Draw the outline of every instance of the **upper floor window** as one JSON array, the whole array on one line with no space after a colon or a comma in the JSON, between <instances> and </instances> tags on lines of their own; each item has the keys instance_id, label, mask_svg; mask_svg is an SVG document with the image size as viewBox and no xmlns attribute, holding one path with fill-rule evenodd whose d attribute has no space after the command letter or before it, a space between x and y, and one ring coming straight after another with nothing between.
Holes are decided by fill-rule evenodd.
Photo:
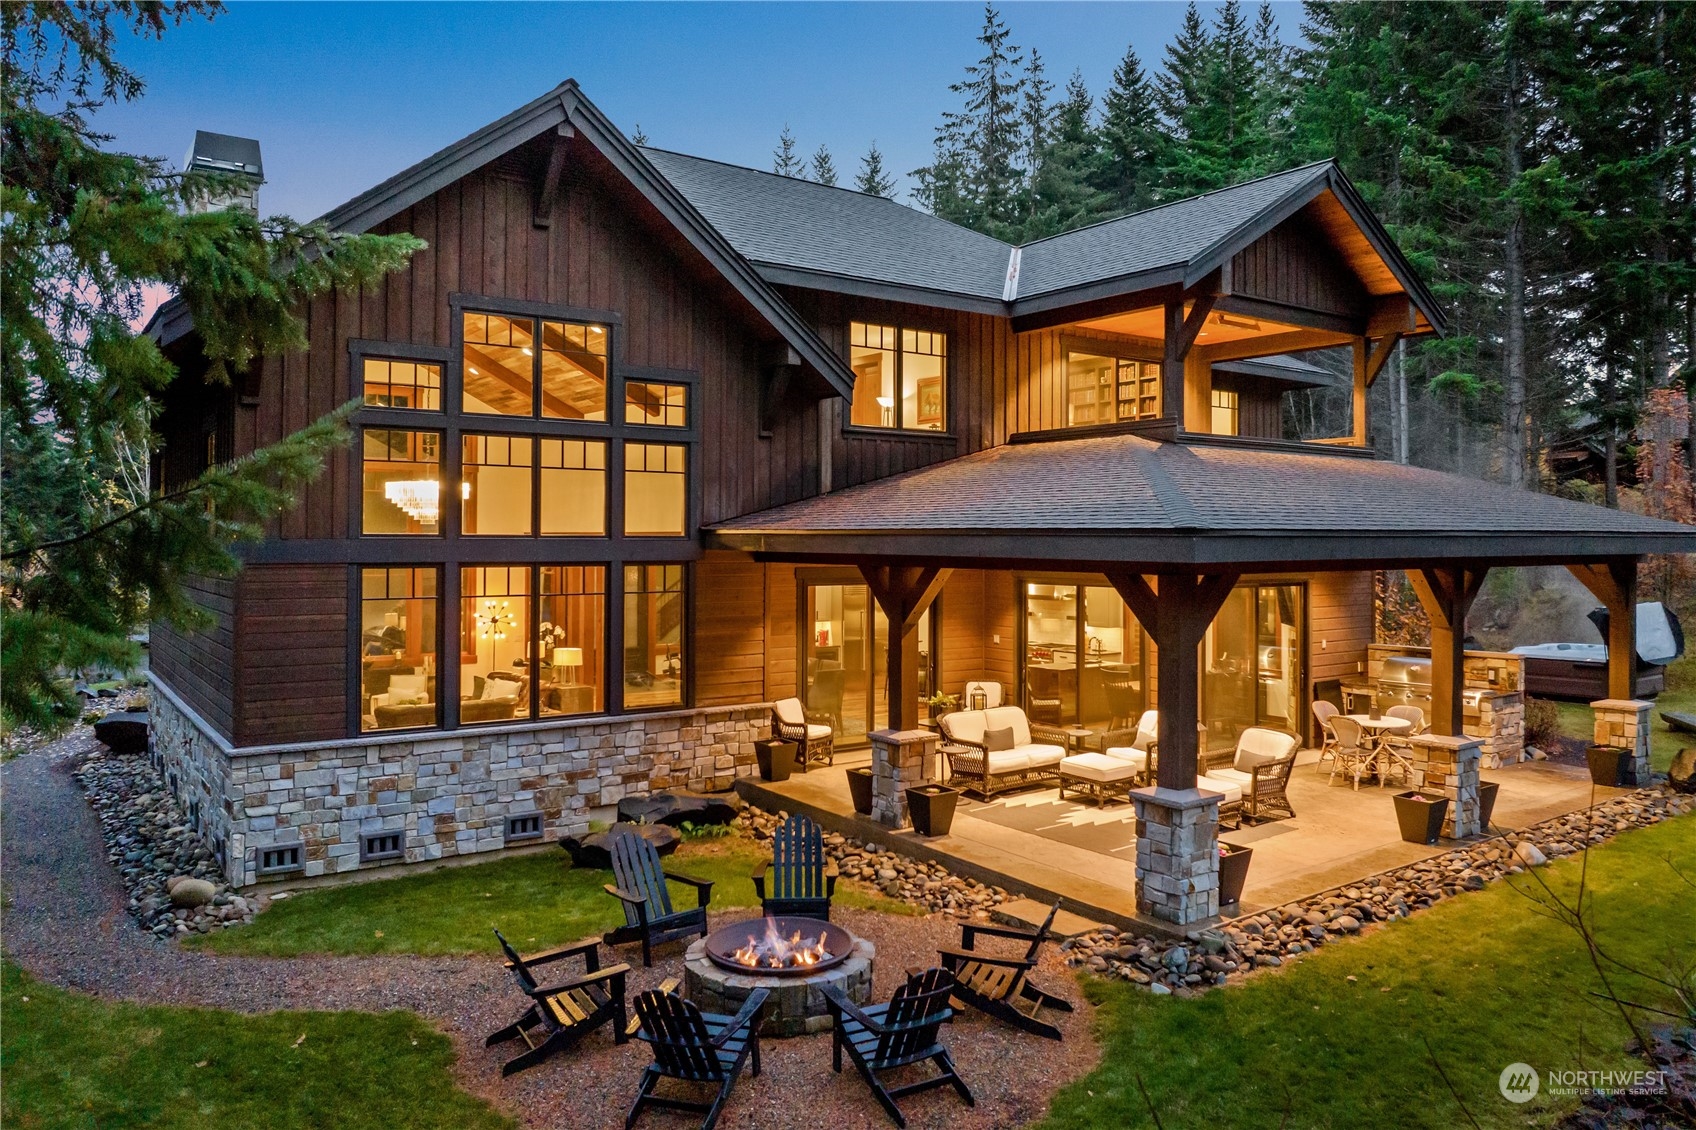
<instances>
[{"instance_id":1,"label":"upper floor window","mask_svg":"<svg viewBox=\"0 0 1696 1130\"><path fill-rule=\"evenodd\" d=\"M412 431L399 429L365 428L362 434L362 532L368 534L435 534L440 531L441 501L441 473L440 434L432 431Z\"/></svg>"},{"instance_id":2,"label":"upper floor window","mask_svg":"<svg viewBox=\"0 0 1696 1130\"><path fill-rule=\"evenodd\" d=\"M442 408L441 397L441 366L435 363L396 359L364 358L363 364L364 405L438 411Z\"/></svg>"},{"instance_id":3,"label":"upper floor window","mask_svg":"<svg viewBox=\"0 0 1696 1130\"><path fill-rule=\"evenodd\" d=\"M1212 388L1210 396L1211 411L1210 430L1213 435L1240 435L1239 403L1239 395L1236 391L1218 388Z\"/></svg>"},{"instance_id":4,"label":"upper floor window","mask_svg":"<svg viewBox=\"0 0 1696 1130\"><path fill-rule=\"evenodd\" d=\"M681 445L665 444L644 444L628 442L624 446L625 470L625 504L624 533L630 536L683 536L687 531L687 448Z\"/></svg>"},{"instance_id":5,"label":"upper floor window","mask_svg":"<svg viewBox=\"0 0 1696 1130\"><path fill-rule=\"evenodd\" d=\"M687 385L656 382L625 381L625 423L630 424L684 428L688 426L687 403Z\"/></svg>"},{"instance_id":6,"label":"upper floor window","mask_svg":"<svg viewBox=\"0 0 1696 1130\"><path fill-rule=\"evenodd\" d=\"M1160 363L1073 351L1067 354L1067 423L1072 426L1113 423L1155 418L1160 415Z\"/></svg>"},{"instance_id":7,"label":"upper floor window","mask_svg":"<svg viewBox=\"0 0 1696 1130\"><path fill-rule=\"evenodd\" d=\"M946 334L856 322L850 324L850 365L856 376L849 421L856 426L928 431L945 431L947 419L946 360Z\"/></svg>"},{"instance_id":8,"label":"upper floor window","mask_svg":"<svg viewBox=\"0 0 1696 1130\"><path fill-rule=\"evenodd\" d=\"M467 312L463 321L462 409L466 412L542 418L605 421L607 417L608 330L605 326L494 314Z\"/></svg>"}]
</instances>

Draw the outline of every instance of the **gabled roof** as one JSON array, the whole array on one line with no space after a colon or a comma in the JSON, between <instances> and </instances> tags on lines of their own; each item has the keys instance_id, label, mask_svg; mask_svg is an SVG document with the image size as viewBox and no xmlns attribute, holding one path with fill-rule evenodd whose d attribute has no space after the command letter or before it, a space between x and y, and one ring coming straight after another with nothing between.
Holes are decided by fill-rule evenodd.
<instances>
[{"instance_id":1,"label":"gabled roof","mask_svg":"<svg viewBox=\"0 0 1696 1130\"><path fill-rule=\"evenodd\" d=\"M1173 565L1416 562L1477 558L1567 561L1642 553L1696 551L1696 528L1388 461L1260 449L1246 444L1163 443L1135 436L1115 435L1004 445L882 480L722 522L713 529L710 544L779 556L883 556L951 561L1124 562Z\"/></svg>"},{"instance_id":2,"label":"gabled roof","mask_svg":"<svg viewBox=\"0 0 1696 1130\"><path fill-rule=\"evenodd\" d=\"M870 281L948 296L983 299L1001 313L1004 277L1012 249L1008 244L887 198L648 147L641 152L734 246L771 281L805 281L787 277L783 272Z\"/></svg>"},{"instance_id":3,"label":"gabled roof","mask_svg":"<svg viewBox=\"0 0 1696 1130\"><path fill-rule=\"evenodd\" d=\"M851 397L854 379L846 364L698 211L648 161L646 157L582 94L575 80L567 80L546 94L375 186L321 217L332 230L353 233L366 232L491 161L548 132L569 126L593 146L798 354L803 363L821 375L839 395ZM192 327L174 299L160 308L148 325L167 341Z\"/></svg>"},{"instance_id":4,"label":"gabled roof","mask_svg":"<svg viewBox=\"0 0 1696 1130\"><path fill-rule=\"evenodd\" d=\"M1294 355L1280 354L1256 358L1213 361L1212 368L1215 373L1237 373L1255 376L1293 386L1328 387L1349 383L1349 379Z\"/></svg>"}]
</instances>

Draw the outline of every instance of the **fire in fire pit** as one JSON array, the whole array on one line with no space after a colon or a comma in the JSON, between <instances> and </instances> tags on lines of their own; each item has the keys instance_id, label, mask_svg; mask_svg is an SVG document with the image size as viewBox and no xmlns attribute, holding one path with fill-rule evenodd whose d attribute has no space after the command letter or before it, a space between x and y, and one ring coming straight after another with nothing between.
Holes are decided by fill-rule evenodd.
<instances>
[{"instance_id":1,"label":"fire in fire pit","mask_svg":"<svg viewBox=\"0 0 1696 1130\"><path fill-rule=\"evenodd\" d=\"M725 926L713 932L706 940L707 955L723 968L767 975L808 975L839 964L849 956L854 942L847 932L827 922L803 917L769 917L762 919Z\"/></svg>"}]
</instances>

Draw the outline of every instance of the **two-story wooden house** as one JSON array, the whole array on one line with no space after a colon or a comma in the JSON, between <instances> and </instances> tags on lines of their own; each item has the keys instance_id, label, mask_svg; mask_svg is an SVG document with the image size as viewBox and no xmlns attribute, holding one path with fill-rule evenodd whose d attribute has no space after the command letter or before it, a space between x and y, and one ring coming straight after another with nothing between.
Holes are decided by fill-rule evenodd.
<instances>
[{"instance_id":1,"label":"two-story wooden house","mask_svg":"<svg viewBox=\"0 0 1696 1130\"><path fill-rule=\"evenodd\" d=\"M1689 529L1373 459L1366 390L1399 339L1444 330L1431 295L1334 163L1307 166L1016 248L893 201L632 144L569 82L330 213L338 230L414 233L428 243L407 268L365 294L325 296L304 309L310 349L266 360L229 389L196 380L193 317L177 303L162 309L153 330L190 372L171 389L156 473L166 489L361 397L356 438L231 578L202 584L217 627L194 636L156 627L152 647L157 752L238 883L483 851L581 830L625 794L675 785L722 787L749 770L773 700L797 694L836 719L841 746L916 723L926 693L991 679L1053 721L1094 727L1161 702L1161 789L1194 792L1197 720L1221 743L1256 722L1306 730L1315 685L1359 673L1372 635L1371 568L1415 569L1434 602L1439 732L1459 733L1458 682L1465 607L1490 562L1572 563L1627 604L1636 556L1696 545ZM1289 353L1340 346L1354 350L1352 429L1316 443L1285 438L1282 397L1331 377Z\"/></svg>"}]
</instances>

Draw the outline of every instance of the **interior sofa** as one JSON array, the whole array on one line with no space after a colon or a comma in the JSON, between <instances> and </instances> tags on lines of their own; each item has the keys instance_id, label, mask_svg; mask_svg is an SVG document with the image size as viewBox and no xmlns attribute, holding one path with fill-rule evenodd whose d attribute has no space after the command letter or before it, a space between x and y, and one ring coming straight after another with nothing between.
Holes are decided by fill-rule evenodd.
<instances>
[{"instance_id":1,"label":"interior sofa","mask_svg":"<svg viewBox=\"0 0 1696 1130\"><path fill-rule=\"evenodd\" d=\"M941 751L949 762L950 784L985 801L1002 791L1058 780L1059 765L1066 754L1066 735L1059 729L1031 723L1022 707L1003 706L981 710L958 711L941 716L937 723L942 739Z\"/></svg>"}]
</instances>

